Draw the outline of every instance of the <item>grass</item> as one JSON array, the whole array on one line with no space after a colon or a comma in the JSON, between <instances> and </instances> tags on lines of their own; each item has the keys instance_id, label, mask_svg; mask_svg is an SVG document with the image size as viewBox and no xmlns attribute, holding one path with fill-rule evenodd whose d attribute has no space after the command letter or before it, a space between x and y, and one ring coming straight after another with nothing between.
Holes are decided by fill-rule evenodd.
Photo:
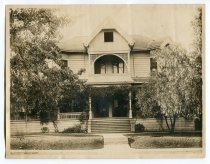
<instances>
[{"instance_id":1,"label":"grass","mask_svg":"<svg viewBox=\"0 0 210 164\"><path fill-rule=\"evenodd\" d=\"M104 140L102 136L98 135L94 135L76 134L63 134L57 133L59 134L43 134L25 135L12 136L10 146L11 144L11 149L16 150L63 150L82 149L86 150L91 149L99 149L104 147Z\"/></svg>"},{"instance_id":2,"label":"grass","mask_svg":"<svg viewBox=\"0 0 210 164\"><path fill-rule=\"evenodd\" d=\"M194 135L189 135L187 132L185 135L182 133L176 133L172 134L168 133L145 133L141 133L139 134L129 135L128 138L128 142L131 148L142 149L164 148L198 148L202 147L202 137L199 135L198 134Z\"/></svg>"}]
</instances>

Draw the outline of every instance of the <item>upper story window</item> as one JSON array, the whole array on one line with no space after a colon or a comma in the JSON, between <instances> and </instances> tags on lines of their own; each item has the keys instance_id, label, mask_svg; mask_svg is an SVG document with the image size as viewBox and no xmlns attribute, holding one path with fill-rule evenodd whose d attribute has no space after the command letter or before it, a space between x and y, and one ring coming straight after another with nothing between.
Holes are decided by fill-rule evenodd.
<instances>
[{"instance_id":1,"label":"upper story window","mask_svg":"<svg viewBox=\"0 0 210 164\"><path fill-rule=\"evenodd\" d=\"M152 58L150 58L150 70L152 71L157 70L157 63L156 59Z\"/></svg>"},{"instance_id":2,"label":"upper story window","mask_svg":"<svg viewBox=\"0 0 210 164\"><path fill-rule=\"evenodd\" d=\"M64 69L68 67L68 61L66 60L61 60L61 68Z\"/></svg>"},{"instance_id":3,"label":"upper story window","mask_svg":"<svg viewBox=\"0 0 210 164\"><path fill-rule=\"evenodd\" d=\"M124 73L124 63L122 62L115 62L117 63L112 63L112 70L114 71L112 71L114 74L119 73Z\"/></svg>"},{"instance_id":4,"label":"upper story window","mask_svg":"<svg viewBox=\"0 0 210 164\"><path fill-rule=\"evenodd\" d=\"M94 66L94 73L97 74L121 74L125 73L125 65L123 61L123 60L116 56L112 55L106 55L104 56L103 56L95 61Z\"/></svg>"},{"instance_id":5,"label":"upper story window","mask_svg":"<svg viewBox=\"0 0 210 164\"><path fill-rule=\"evenodd\" d=\"M104 42L113 42L114 38L113 37L113 32L104 32Z\"/></svg>"}]
</instances>

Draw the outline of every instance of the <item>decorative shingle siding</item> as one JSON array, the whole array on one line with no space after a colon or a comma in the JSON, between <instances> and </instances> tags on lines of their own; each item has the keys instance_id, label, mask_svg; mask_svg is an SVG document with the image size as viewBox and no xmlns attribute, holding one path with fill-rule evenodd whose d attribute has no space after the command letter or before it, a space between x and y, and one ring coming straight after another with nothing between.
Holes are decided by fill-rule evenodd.
<instances>
[{"instance_id":1,"label":"decorative shingle siding","mask_svg":"<svg viewBox=\"0 0 210 164\"><path fill-rule=\"evenodd\" d=\"M126 41L118 32L114 31L113 33L114 35L113 42L104 42L104 33L102 30L91 42L89 45L88 52L91 53L103 53L101 52L108 53L114 53L127 52L129 51L129 47L127 42Z\"/></svg>"}]
</instances>

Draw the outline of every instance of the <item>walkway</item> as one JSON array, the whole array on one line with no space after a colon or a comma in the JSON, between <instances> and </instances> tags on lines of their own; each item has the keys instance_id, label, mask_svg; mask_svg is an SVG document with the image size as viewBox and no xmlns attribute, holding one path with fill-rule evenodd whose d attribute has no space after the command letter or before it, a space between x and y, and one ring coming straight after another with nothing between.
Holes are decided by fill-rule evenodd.
<instances>
[{"instance_id":1,"label":"walkway","mask_svg":"<svg viewBox=\"0 0 210 164\"><path fill-rule=\"evenodd\" d=\"M104 151L107 151L105 150L109 151L111 150L115 152L115 151L117 152L121 151L120 152L129 150L131 149L129 145L128 146L128 141L127 137L122 134L118 133L113 133L115 134L109 133L111 134L102 134L104 138Z\"/></svg>"}]
</instances>

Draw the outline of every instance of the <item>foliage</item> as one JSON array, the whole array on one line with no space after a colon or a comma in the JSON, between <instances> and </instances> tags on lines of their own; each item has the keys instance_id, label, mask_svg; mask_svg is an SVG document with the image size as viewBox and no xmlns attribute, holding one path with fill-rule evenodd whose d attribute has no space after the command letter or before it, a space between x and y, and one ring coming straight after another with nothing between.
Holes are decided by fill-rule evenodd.
<instances>
[{"instance_id":1,"label":"foliage","mask_svg":"<svg viewBox=\"0 0 210 164\"><path fill-rule=\"evenodd\" d=\"M192 54L191 63L191 85L191 91L190 95L191 105L193 107L195 115L201 119L202 119L202 52L203 54L202 47L202 8L198 8L197 11L198 11L196 16L192 22L192 26L194 31L194 33L193 50L191 54Z\"/></svg>"},{"instance_id":2,"label":"foliage","mask_svg":"<svg viewBox=\"0 0 210 164\"><path fill-rule=\"evenodd\" d=\"M49 133L49 128L47 127L42 127L41 129L42 133Z\"/></svg>"},{"instance_id":3,"label":"foliage","mask_svg":"<svg viewBox=\"0 0 210 164\"><path fill-rule=\"evenodd\" d=\"M189 85L190 79L190 62L189 58L186 54L186 51L182 48L176 45L169 45L161 50L157 50L153 51L158 64L158 69L156 75L157 100L158 104L160 107L161 113L165 119L168 128L172 133L175 128L176 119L184 114L189 109L188 107L190 87ZM193 112L188 112L188 114L192 114L188 117L192 117Z\"/></svg>"},{"instance_id":4,"label":"foliage","mask_svg":"<svg viewBox=\"0 0 210 164\"><path fill-rule=\"evenodd\" d=\"M83 149L87 150L103 148L104 146L104 141L103 136L95 135L89 135L81 134L77 135L64 133L58 133L60 134L52 135L46 135L48 134L42 135L32 135L26 136L21 141L18 136L12 136L11 139L10 145L11 149L16 150L65 150L70 150Z\"/></svg>"},{"instance_id":5,"label":"foliage","mask_svg":"<svg viewBox=\"0 0 210 164\"><path fill-rule=\"evenodd\" d=\"M63 83L61 92L59 93L62 95L61 100L60 98L58 102L58 106L60 110L66 112L64 111L71 109L75 111L80 112L84 111L84 109L87 109L87 99L86 86L84 81L79 80L77 76L72 74L71 76L74 78L68 77L71 78L71 81L67 83L68 82ZM74 112L72 111L67 111L70 112ZM74 106L74 108L71 107ZM70 71L69 69L68 71Z\"/></svg>"},{"instance_id":6,"label":"foliage","mask_svg":"<svg viewBox=\"0 0 210 164\"><path fill-rule=\"evenodd\" d=\"M123 85L115 85L107 87L105 87L102 89L103 88L91 87L87 88L88 93L90 93L90 95L95 96L100 96L104 97L108 96L112 96L117 93L123 94L124 96L124 94L128 95L128 92L131 91L135 90L134 88L136 87L129 85L125 84Z\"/></svg>"},{"instance_id":7,"label":"foliage","mask_svg":"<svg viewBox=\"0 0 210 164\"><path fill-rule=\"evenodd\" d=\"M72 127L70 127L68 128L63 130L63 133L86 133L84 132L86 131L81 129L81 125L76 125Z\"/></svg>"},{"instance_id":8,"label":"foliage","mask_svg":"<svg viewBox=\"0 0 210 164\"><path fill-rule=\"evenodd\" d=\"M67 68L63 69L59 69L62 65L60 51L59 47L57 46L58 38L58 29L66 22L66 18L55 16L54 11L49 9L41 8L10 8L10 50L11 82L11 112L17 112L24 111L27 116L33 114L35 115L39 113L42 124L52 121L57 130L57 125L56 123L59 103L64 97L70 93L72 95L76 94L75 90L83 88L83 82L78 79L77 75L74 75L72 71ZM54 67L49 67L49 62L54 63ZM64 92L68 89L68 93Z\"/></svg>"},{"instance_id":9,"label":"foliage","mask_svg":"<svg viewBox=\"0 0 210 164\"><path fill-rule=\"evenodd\" d=\"M79 120L81 123L85 123L88 119L89 118L88 113L89 112L82 112L80 116L79 115Z\"/></svg>"},{"instance_id":10,"label":"foliage","mask_svg":"<svg viewBox=\"0 0 210 164\"><path fill-rule=\"evenodd\" d=\"M136 98L138 102L139 109L138 112L138 116L144 118L151 118L155 117L156 118L160 118L161 116L159 111L157 107L158 106L157 101L157 91L155 81L152 81L152 79L149 83L145 83L141 85L141 86L136 94Z\"/></svg>"},{"instance_id":11,"label":"foliage","mask_svg":"<svg viewBox=\"0 0 210 164\"><path fill-rule=\"evenodd\" d=\"M201 148L202 146L202 137L192 136L154 136L156 137L150 136L152 135L147 136L143 134L138 135L131 137L128 138L128 141L131 148L142 149L154 149L159 148L157 149L164 148Z\"/></svg>"},{"instance_id":12,"label":"foliage","mask_svg":"<svg viewBox=\"0 0 210 164\"><path fill-rule=\"evenodd\" d=\"M137 124L135 124L135 133L142 132L146 131L145 130L145 126L143 124L139 123Z\"/></svg>"},{"instance_id":13,"label":"foliage","mask_svg":"<svg viewBox=\"0 0 210 164\"><path fill-rule=\"evenodd\" d=\"M202 117L200 118L201 117L196 117L194 121L195 129L196 130L201 131L202 129Z\"/></svg>"}]
</instances>

